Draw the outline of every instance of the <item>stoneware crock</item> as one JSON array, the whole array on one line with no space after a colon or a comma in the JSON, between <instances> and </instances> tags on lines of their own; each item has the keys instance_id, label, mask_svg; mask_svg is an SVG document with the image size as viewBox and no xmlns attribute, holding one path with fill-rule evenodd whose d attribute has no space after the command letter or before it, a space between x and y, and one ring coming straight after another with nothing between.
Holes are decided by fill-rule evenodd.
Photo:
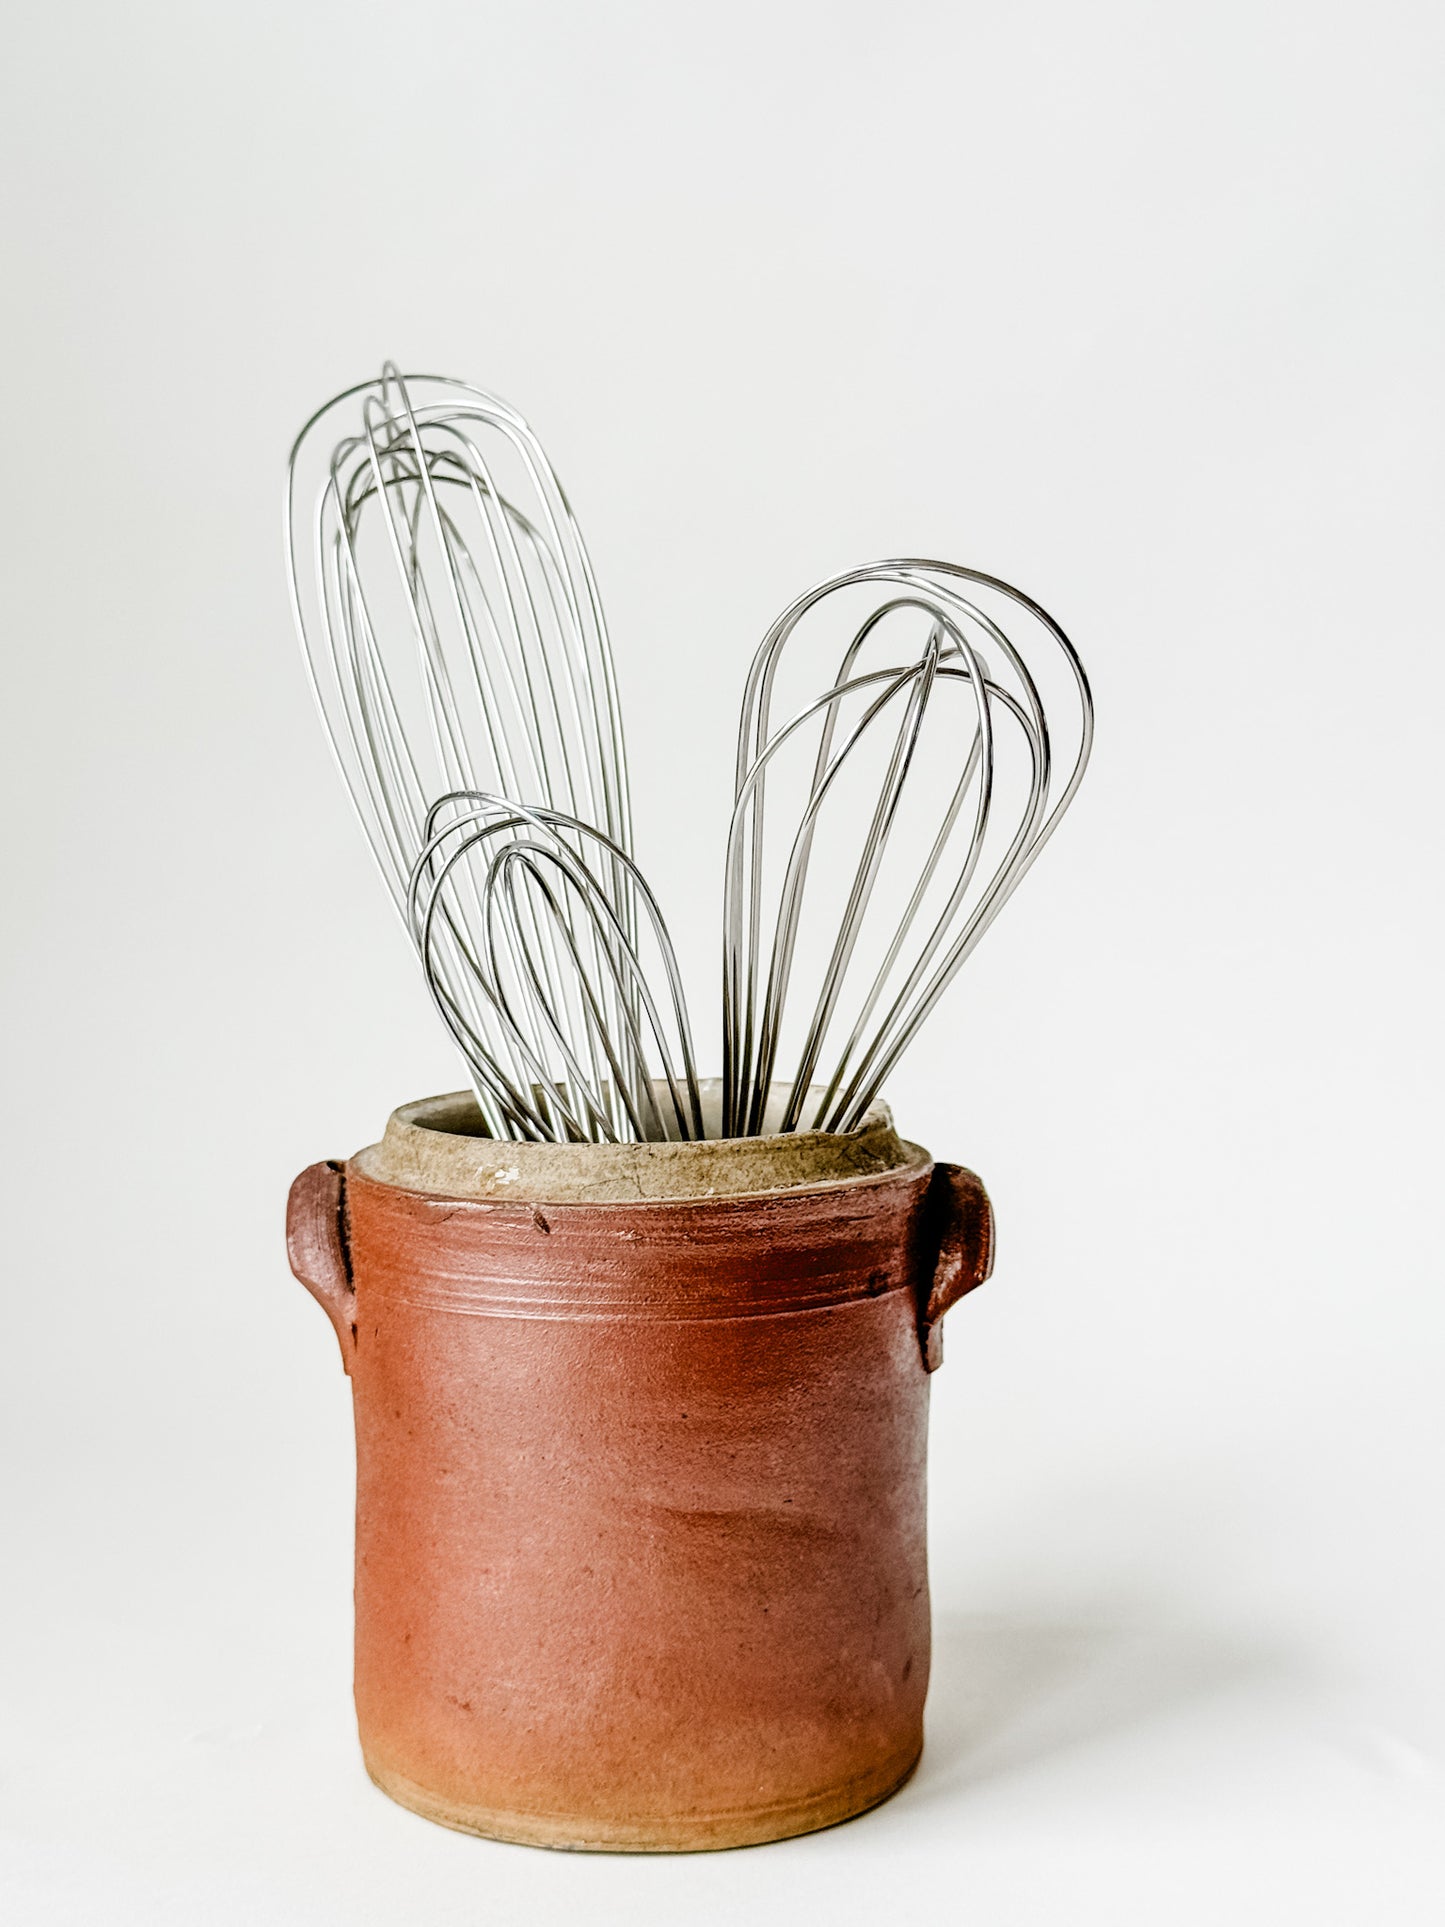
<instances>
[{"instance_id":1,"label":"stoneware crock","mask_svg":"<svg viewBox=\"0 0 1445 1927\"><path fill-rule=\"evenodd\" d=\"M941 1316L991 1269L992 1215L978 1179L898 1138L881 1107L848 1137L807 1134L682 1145L552 1146L491 1141L470 1098L459 1094L402 1107L378 1146L304 1171L292 1187L287 1228L291 1267L331 1316L353 1387L357 1443L355 1694L365 1763L375 1782L403 1805L449 1826L508 1840L570 1848L677 1852L763 1842L840 1822L883 1800L906 1780L920 1756L929 1665L925 1468L929 1375L941 1361Z\"/></svg>"}]
</instances>

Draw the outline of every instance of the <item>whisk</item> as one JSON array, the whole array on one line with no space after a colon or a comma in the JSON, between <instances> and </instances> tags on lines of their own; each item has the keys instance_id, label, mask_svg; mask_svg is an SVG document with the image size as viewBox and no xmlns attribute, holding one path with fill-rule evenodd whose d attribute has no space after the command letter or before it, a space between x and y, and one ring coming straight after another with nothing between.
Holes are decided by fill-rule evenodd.
<instances>
[{"instance_id":1,"label":"whisk","mask_svg":"<svg viewBox=\"0 0 1445 1927\"><path fill-rule=\"evenodd\" d=\"M294 612L316 703L369 844L418 952L433 1001L467 1062L486 1130L501 1138L605 1140L703 1137L705 1128L685 999L665 921L633 858L625 751L612 657L593 572L565 495L530 428L509 405L467 385L386 365L379 379L345 390L310 419L292 450L287 489L288 564ZM804 594L773 623L754 661L743 700L724 890L722 1135L855 1128L957 972L1039 854L1079 787L1093 740L1091 692L1075 651L1056 622L1019 590L977 571L941 562L896 559L852 570ZM784 724L773 719L796 658L821 637L832 653ZM1058 759L1045 688L1061 676L1069 754ZM1027 647L1004 629L1001 616L1026 618ZM841 905L828 908L830 879L843 875Z\"/></svg>"},{"instance_id":2,"label":"whisk","mask_svg":"<svg viewBox=\"0 0 1445 1927\"><path fill-rule=\"evenodd\" d=\"M438 799L426 816L426 840L410 879L408 918L434 1002L471 1068L475 1088L513 1136L551 1141L701 1139L705 1129L685 999L673 949L658 904L633 860L603 833L565 814L479 793L457 792ZM654 995L644 948L660 968L666 996Z\"/></svg>"},{"instance_id":3,"label":"whisk","mask_svg":"<svg viewBox=\"0 0 1445 1927\"><path fill-rule=\"evenodd\" d=\"M790 605L768 631L752 665L742 706L724 891L723 1134L854 1128L958 971L1035 860L1078 790L1093 742L1092 697L1079 658L1061 628L1030 598L1000 580L954 564L903 559L869 565L828 580ZM849 605L842 649L818 693L778 728L773 725L775 686L788 648L819 629L835 638ZM831 832L841 845L842 906L834 915L816 908L823 889L809 873L819 836ZM1069 756L1060 768L1040 682L1061 669L1069 710ZM792 805L775 834L767 799L791 765ZM1001 627L1000 610L1026 617L1028 653ZM803 970L799 945L814 952Z\"/></svg>"},{"instance_id":4,"label":"whisk","mask_svg":"<svg viewBox=\"0 0 1445 1927\"><path fill-rule=\"evenodd\" d=\"M438 376L404 376L389 362L378 378L339 393L307 422L291 451L286 498L287 559L293 611L317 708L370 847L399 912L410 915L414 869L433 832L436 800L461 791L555 811L602 834L595 888L604 892L629 942L640 898L627 861L632 836L625 751L612 656L593 571L565 494L534 434L514 408L476 388ZM517 897L518 931L554 987L572 962L559 953L563 929L531 890ZM473 864L465 864L440 929L459 933L484 916ZM502 1102L495 1079L477 1078L477 1097L490 1130L509 1136L531 1112ZM463 973L450 992L454 1016L481 1035L487 1012L471 1003L479 983Z\"/></svg>"}]
</instances>

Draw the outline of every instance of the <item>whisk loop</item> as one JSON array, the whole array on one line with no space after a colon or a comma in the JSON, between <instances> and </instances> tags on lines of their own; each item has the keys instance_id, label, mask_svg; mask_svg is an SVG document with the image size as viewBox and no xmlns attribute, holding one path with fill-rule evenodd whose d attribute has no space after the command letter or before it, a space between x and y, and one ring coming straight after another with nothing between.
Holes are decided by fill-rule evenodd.
<instances>
[{"instance_id":1,"label":"whisk loop","mask_svg":"<svg viewBox=\"0 0 1445 1927\"><path fill-rule=\"evenodd\" d=\"M436 800L460 793L497 794L597 826L603 836L601 887L631 943L638 896L625 868L632 835L624 743L611 650L590 560L565 494L533 432L514 408L481 390L437 376L404 376L389 362L378 379L348 388L310 418L290 453L286 502L287 559L293 609L310 683L333 753L383 879L405 919L416 864L432 833ZM563 927L537 892L513 889L515 932L549 985L566 975ZM538 1128L535 1103L517 1097L508 1076L477 1075L477 1097L489 1128L501 1135ZM482 906L470 866L463 866L443 926L463 957L474 955Z\"/></svg>"},{"instance_id":2,"label":"whisk loop","mask_svg":"<svg viewBox=\"0 0 1445 1927\"><path fill-rule=\"evenodd\" d=\"M564 811L599 826L624 851L632 845L626 761L611 649L590 560L564 492L532 430L514 408L479 389L438 376L404 375L387 363L379 379L348 388L315 414L298 436L290 457L286 506L287 556L293 607L313 694L366 836L398 907L402 906L428 808L440 794L475 788Z\"/></svg>"},{"instance_id":3,"label":"whisk loop","mask_svg":"<svg viewBox=\"0 0 1445 1927\"><path fill-rule=\"evenodd\" d=\"M739 729L735 802L727 853L724 918L724 1133L757 1133L776 1083L790 1087L780 1128L853 1129L961 966L1039 854L1078 789L1093 741L1092 698L1079 658L1061 628L1030 598L996 578L954 564L904 559L869 565L824 582L787 608L764 638L749 675ZM810 865L823 819L847 809L849 778L866 781L863 764L883 737L883 767L862 834L849 847L843 905L802 1008L802 1031L780 1075L790 996L797 1000L799 935L808 922ZM872 591L876 599L851 629L825 690L779 727L771 716L783 653L813 611L830 616L851 591ZM979 590L1012 604L1029 617L1030 640L1066 666L1072 691L1071 762L1061 783L1056 773L1053 739L1034 665L978 598ZM774 835L767 810L768 780L810 740L816 745L801 804ZM954 697L965 702L964 728L944 741L945 783L919 767L926 726ZM879 670L858 668L866 649L892 639L903 620L923 618L923 641ZM1021 751L1026 781L1000 782L1000 761ZM880 903L881 880L891 861L892 905ZM906 804L916 802L918 822L898 833Z\"/></svg>"},{"instance_id":4,"label":"whisk loop","mask_svg":"<svg viewBox=\"0 0 1445 1927\"><path fill-rule=\"evenodd\" d=\"M705 1134L690 1028L679 970L657 901L631 858L604 834L562 812L518 806L506 798L462 791L440 798L427 815L425 841L407 891L410 926L436 1006L470 1066L479 1097L516 1137L581 1141L696 1139ZM636 929L647 932L664 988L655 992Z\"/></svg>"}]
</instances>

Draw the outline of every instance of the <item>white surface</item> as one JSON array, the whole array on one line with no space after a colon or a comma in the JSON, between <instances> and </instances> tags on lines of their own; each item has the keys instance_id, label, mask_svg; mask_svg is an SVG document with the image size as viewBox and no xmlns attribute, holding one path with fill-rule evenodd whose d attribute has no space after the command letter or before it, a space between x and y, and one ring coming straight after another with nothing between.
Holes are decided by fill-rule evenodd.
<instances>
[{"instance_id":1,"label":"white surface","mask_svg":"<svg viewBox=\"0 0 1445 1927\"><path fill-rule=\"evenodd\" d=\"M160 5L12 9L6 55L5 739L7 1103L0 1913L19 1924L754 1921L1437 1923L1445 1906L1440 1393L1438 890L1439 11L1425 5L765 6ZM890 1093L906 1129L988 1178L1003 1228L997 1281L956 1314L935 1401L934 1590L939 1636L928 1755L916 1783L875 1817L797 1843L704 1859L567 1858L452 1837L392 1807L361 1777L348 1697L349 1411L330 1331L283 1266L278 1220L293 1171L374 1137L392 1103L458 1082L339 793L306 698L285 605L277 510L285 446L311 405L388 354L486 382L527 410L564 475L598 563L634 737L642 856L678 928L699 1005L709 999L731 717L755 639L798 588L870 554L932 551L999 571L1040 597L1080 642L1101 701L1100 747L1080 803Z\"/></svg>"}]
</instances>

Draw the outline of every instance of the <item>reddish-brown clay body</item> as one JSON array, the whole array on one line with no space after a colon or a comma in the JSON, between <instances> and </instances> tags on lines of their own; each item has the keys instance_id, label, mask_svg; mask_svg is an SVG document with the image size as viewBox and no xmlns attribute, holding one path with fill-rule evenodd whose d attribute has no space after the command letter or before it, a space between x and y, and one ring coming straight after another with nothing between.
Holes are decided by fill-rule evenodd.
<instances>
[{"instance_id":1,"label":"reddish-brown clay body","mask_svg":"<svg viewBox=\"0 0 1445 1927\"><path fill-rule=\"evenodd\" d=\"M988 1203L972 1175L926 1163L865 1180L760 1196L533 1208L430 1197L329 1165L311 1167L293 1192L292 1261L332 1316L354 1387L357 1436L356 1698L363 1748L371 1775L401 1802L452 1826L537 1844L642 1850L695 1849L752 1843L835 1823L887 1797L911 1772L920 1751L930 1655L924 1512L928 1384L942 1311L988 1272Z\"/></svg>"}]
</instances>

